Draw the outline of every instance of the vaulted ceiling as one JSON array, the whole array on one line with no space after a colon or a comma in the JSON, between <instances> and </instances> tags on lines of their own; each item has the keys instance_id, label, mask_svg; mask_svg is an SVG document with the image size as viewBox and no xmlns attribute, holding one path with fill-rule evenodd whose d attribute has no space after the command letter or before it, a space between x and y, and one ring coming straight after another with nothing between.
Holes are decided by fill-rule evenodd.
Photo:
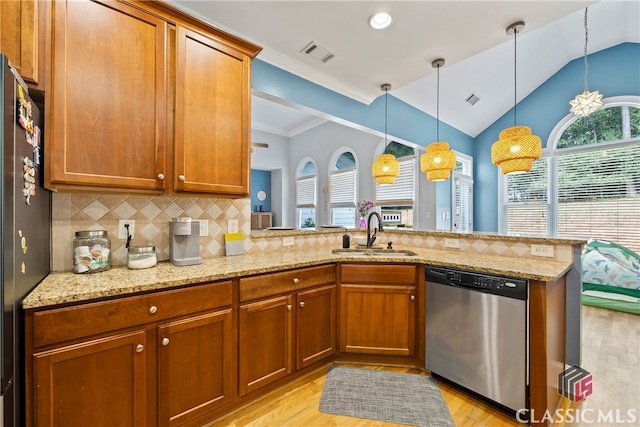
<instances>
[{"instance_id":1,"label":"vaulted ceiling","mask_svg":"<svg viewBox=\"0 0 640 427\"><path fill-rule=\"evenodd\" d=\"M517 37L517 99L521 100L570 61L583 56L585 43L584 8L588 6L589 54L625 42L640 42L640 2L607 0L597 2L576 0L540 1L328 1L233 1L171 0L175 6L219 27L263 47L259 59L334 91L367 104L382 94L380 84L391 83L390 94L432 116L436 116L436 73L431 64L435 58L445 58L445 65L440 70L440 120L472 136L476 136L513 106L514 96L513 72L514 60L514 38L506 34L507 25L517 21L525 21L525 28ZM321 122L315 115L254 96L252 110L252 124L254 128L291 137ZM391 26L383 30L369 28L368 17L380 10L388 11L394 18ZM325 62L301 52L312 42L336 56ZM472 95L480 99L472 106L465 100Z\"/></svg>"}]
</instances>

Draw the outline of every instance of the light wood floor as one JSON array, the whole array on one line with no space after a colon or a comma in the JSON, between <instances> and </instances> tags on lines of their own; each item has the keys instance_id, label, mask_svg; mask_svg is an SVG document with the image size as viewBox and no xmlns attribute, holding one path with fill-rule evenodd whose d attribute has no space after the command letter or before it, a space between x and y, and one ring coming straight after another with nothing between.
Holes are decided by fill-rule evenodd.
<instances>
[{"instance_id":1,"label":"light wood floor","mask_svg":"<svg viewBox=\"0 0 640 427\"><path fill-rule=\"evenodd\" d=\"M631 408L636 408L638 420L640 424L640 365L638 358L640 351L640 316L584 306L583 311L583 367L594 375L594 394L577 407L584 408L620 408L624 411ZM318 408L325 378L326 369L320 369L278 390L251 404L205 426L286 426L290 427L315 426L361 426L372 427L401 425L320 413ZM480 400L449 385L440 382L441 391L457 427L508 426L522 426L510 416ZM369 368L423 374L420 370L377 366L363 366ZM566 426L583 427L582 423L566 424Z\"/></svg>"}]
</instances>

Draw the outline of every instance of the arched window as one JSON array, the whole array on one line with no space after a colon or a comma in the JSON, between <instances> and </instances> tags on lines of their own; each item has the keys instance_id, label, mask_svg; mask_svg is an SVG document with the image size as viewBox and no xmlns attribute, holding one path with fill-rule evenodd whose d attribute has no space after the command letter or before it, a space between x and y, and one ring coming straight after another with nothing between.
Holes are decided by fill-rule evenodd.
<instances>
[{"instance_id":1,"label":"arched window","mask_svg":"<svg viewBox=\"0 0 640 427\"><path fill-rule=\"evenodd\" d=\"M557 125L549 139L551 149L545 150L543 157L535 162L532 171L525 174L506 177L505 206L507 233L548 234L564 237L581 237L612 241L640 253L640 155L640 102L608 101L604 107L585 118L576 118L569 116Z\"/></svg>"},{"instance_id":2,"label":"arched window","mask_svg":"<svg viewBox=\"0 0 640 427\"><path fill-rule=\"evenodd\" d=\"M299 165L297 174L296 187L296 199L297 221L297 226L302 229L307 228L316 228L316 212L317 190L317 170L313 161L309 159L303 159Z\"/></svg>"},{"instance_id":3,"label":"arched window","mask_svg":"<svg viewBox=\"0 0 640 427\"><path fill-rule=\"evenodd\" d=\"M355 227L356 215L356 187L357 165L355 154L348 148L342 148L335 152L331 160L329 168L329 205L332 224L351 228Z\"/></svg>"}]
</instances>

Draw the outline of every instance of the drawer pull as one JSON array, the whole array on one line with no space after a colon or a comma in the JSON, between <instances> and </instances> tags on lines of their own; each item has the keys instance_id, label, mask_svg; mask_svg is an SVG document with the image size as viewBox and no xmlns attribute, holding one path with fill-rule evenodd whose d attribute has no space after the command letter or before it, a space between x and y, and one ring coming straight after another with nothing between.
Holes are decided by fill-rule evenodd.
<instances>
[{"instance_id":1,"label":"drawer pull","mask_svg":"<svg viewBox=\"0 0 640 427\"><path fill-rule=\"evenodd\" d=\"M179 175L178 179L179 179L180 182L185 182L185 176L183 175Z\"/></svg>"},{"instance_id":2,"label":"drawer pull","mask_svg":"<svg viewBox=\"0 0 640 427\"><path fill-rule=\"evenodd\" d=\"M411 295L410 299L413 301L416 299L415 295Z\"/></svg>"},{"instance_id":3,"label":"drawer pull","mask_svg":"<svg viewBox=\"0 0 640 427\"><path fill-rule=\"evenodd\" d=\"M291 311L292 309L292 305L290 304L287 305L287 310Z\"/></svg>"},{"instance_id":4,"label":"drawer pull","mask_svg":"<svg viewBox=\"0 0 640 427\"><path fill-rule=\"evenodd\" d=\"M155 314L157 312L157 308L156 306L152 306L149 308L149 312L152 314Z\"/></svg>"},{"instance_id":5,"label":"drawer pull","mask_svg":"<svg viewBox=\"0 0 640 427\"><path fill-rule=\"evenodd\" d=\"M298 278L294 278L293 281L294 285L295 284L299 283L299 279Z\"/></svg>"},{"instance_id":6,"label":"drawer pull","mask_svg":"<svg viewBox=\"0 0 640 427\"><path fill-rule=\"evenodd\" d=\"M136 347L135 351L139 353L143 351L144 350L144 346L142 344L138 344Z\"/></svg>"},{"instance_id":7,"label":"drawer pull","mask_svg":"<svg viewBox=\"0 0 640 427\"><path fill-rule=\"evenodd\" d=\"M169 344L169 338L166 338L166 337L162 339L162 345L165 346Z\"/></svg>"},{"instance_id":8,"label":"drawer pull","mask_svg":"<svg viewBox=\"0 0 640 427\"><path fill-rule=\"evenodd\" d=\"M160 180L164 180L165 177L164 174L160 173L157 176L157 178Z\"/></svg>"},{"instance_id":9,"label":"drawer pull","mask_svg":"<svg viewBox=\"0 0 640 427\"><path fill-rule=\"evenodd\" d=\"M303 302L302 300L299 304L301 308L304 308L305 304L304 300Z\"/></svg>"}]
</instances>

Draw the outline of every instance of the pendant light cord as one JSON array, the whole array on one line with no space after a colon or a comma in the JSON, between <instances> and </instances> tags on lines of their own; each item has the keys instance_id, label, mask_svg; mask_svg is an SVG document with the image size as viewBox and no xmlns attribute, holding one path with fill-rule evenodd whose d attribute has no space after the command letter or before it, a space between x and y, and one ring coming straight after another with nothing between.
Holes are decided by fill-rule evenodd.
<instances>
[{"instance_id":1,"label":"pendant light cord","mask_svg":"<svg viewBox=\"0 0 640 427\"><path fill-rule=\"evenodd\" d=\"M587 53L588 37L587 15L588 8L585 8L584 21L585 38L584 53L584 70L585 68L584 77L584 86L586 92L588 89L587 83L588 69Z\"/></svg>"},{"instance_id":2,"label":"pendant light cord","mask_svg":"<svg viewBox=\"0 0 640 427\"><path fill-rule=\"evenodd\" d=\"M388 115L387 111L388 107L387 108L388 100L388 89L385 89L385 147L383 151L384 154L386 154L387 146L387 129Z\"/></svg>"},{"instance_id":3,"label":"pendant light cord","mask_svg":"<svg viewBox=\"0 0 640 427\"><path fill-rule=\"evenodd\" d=\"M517 124L517 39L518 29L514 27L514 126L518 125Z\"/></svg>"},{"instance_id":4,"label":"pendant light cord","mask_svg":"<svg viewBox=\"0 0 640 427\"><path fill-rule=\"evenodd\" d=\"M439 83L439 75L440 65L438 65L437 70L437 121L436 125L437 129L437 135L436 140L440 142L439 133Z\"/></svg>"}]
</instances>

